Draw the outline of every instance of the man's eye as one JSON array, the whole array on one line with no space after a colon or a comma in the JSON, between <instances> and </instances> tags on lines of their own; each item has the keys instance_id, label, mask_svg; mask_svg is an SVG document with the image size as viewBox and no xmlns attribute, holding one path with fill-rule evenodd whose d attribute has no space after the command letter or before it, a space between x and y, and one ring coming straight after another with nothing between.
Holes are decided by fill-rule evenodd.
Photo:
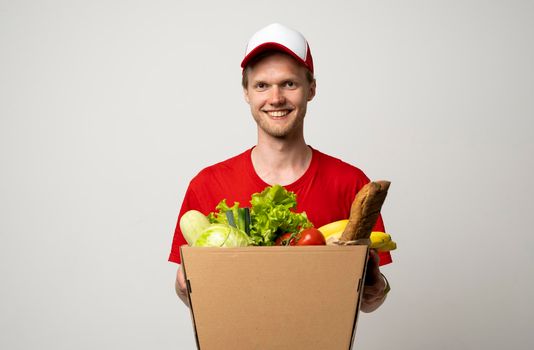
<instances>
[{"instance_id":1,"label":"man's eye","mask_svg":"<svg viewBox=\"0 0 534 350\"><path fill-rule=\"evenodd\" d=\"M262 82L256 84L256 86L257 89L264 89L266 88L266 84L264 83L260 83Z\"/></svg>"},{"instance_id":2,"label":"man's eye","mask_svg":"<svg viewBox=\"0 0 534 350\"><path fill-rule=\"evenodd\" d=\"M290 81L286 81L285 84L285 86L289 88L293 88L297 86L296 85L294 82Z\"/></svg>"}]
</instances>

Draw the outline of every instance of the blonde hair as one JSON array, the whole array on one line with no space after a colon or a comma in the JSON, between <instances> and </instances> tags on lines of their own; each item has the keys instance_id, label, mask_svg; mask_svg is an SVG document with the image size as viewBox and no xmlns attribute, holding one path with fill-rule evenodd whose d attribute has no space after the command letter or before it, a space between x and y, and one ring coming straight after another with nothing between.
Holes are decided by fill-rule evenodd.
<instances>
[{"instance_id":1,"label":"blonde hair","mask_svg":"<svg viewBox=\"0 0 534 350\"><path fill-rule=\"evenodd\" d=\"M293 57L281 51L270 50L261 53L256 56L243 68L242 75L242 79L241 83L243 88L246 89L248 86L248 74L251 68L257 63L261 60L271 55L279 53L279 54L283 54L289 57L293 58ZM313 83L315 79L314 75L306 66L302 65L305 69L305 73L308 83Z\"/></svg>"}]
</instances>

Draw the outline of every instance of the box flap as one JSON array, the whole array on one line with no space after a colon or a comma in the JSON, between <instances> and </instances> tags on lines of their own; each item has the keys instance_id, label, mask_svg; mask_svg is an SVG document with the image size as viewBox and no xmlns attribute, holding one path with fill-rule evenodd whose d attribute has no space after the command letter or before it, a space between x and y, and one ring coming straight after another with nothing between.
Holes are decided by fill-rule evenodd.
<instances>
[{"instance_id":1,"label":"box flap","mask_svg":"<svg viewBox=\"0 0 534 350\"><path fill-rule=\"evenodd\" d=\"M337 349L351 349L359 307L361 286L367 259L367 246L250 247L242 248L204 248L183 246L181 250L183 267L186 277L193 321L199 348L203 350L216 349Z\"/></svg>"}]
</instances>

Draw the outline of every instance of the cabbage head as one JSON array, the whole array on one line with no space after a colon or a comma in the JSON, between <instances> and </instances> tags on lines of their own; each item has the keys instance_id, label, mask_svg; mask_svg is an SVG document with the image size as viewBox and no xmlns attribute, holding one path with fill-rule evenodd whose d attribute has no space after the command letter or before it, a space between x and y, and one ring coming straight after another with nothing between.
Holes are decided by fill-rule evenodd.
<instances>
[{"instance_id":1,"label":"cabbage head","mask_svg":"<svg viewBox=\"0 0 534 350\"><path fill-rule=\"evenodd\" d=\"M212 224L202 231L193 245L197 247L224 247L228 248L235 247L241 247L248 246L250 242L249 236L244 232L234 227L227 224Z\"/></svg>"}]
</instances>

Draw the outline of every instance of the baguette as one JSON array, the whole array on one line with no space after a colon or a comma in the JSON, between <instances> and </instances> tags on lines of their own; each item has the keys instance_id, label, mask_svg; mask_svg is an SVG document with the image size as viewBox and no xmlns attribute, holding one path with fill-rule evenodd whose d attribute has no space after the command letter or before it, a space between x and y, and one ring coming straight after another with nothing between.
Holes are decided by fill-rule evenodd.
<instances>
[{"instance_id":1,"label":"baguette","mask_svg":"<svg viewBox=\"0 0 534 350\"><path fill-rule=\"evenodd\" d=\"M387 195L387 192L390 185L390 181L377 181L375 182L370 182L363 187L356 195L351 207L350 217L347 225L339 240L342 241L353 241L363 239L369 239L373 228L377 220L383 203Z\"/></svg>"}]
</instances>

